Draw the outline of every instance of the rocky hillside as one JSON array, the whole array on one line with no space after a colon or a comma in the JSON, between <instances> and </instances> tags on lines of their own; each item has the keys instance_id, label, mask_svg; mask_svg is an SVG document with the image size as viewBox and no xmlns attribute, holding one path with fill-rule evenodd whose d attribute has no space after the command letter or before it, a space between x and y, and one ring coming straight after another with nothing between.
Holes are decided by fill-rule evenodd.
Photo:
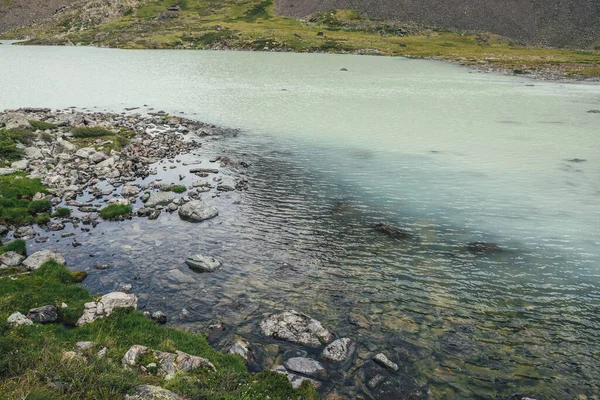
<instances>
[{"instance_id":1,"label":"rocky hillside","mask_svg":"<svg viewBox=\"0 0 600 400\"><path fill-rule=\"evenodd\" d=\"M600 45L600 1L593 0L407 0L276 0L277 12L283 15L298 17L304 17L308 15L333 9L355 9L372 17L414 22L425 25L443 28L484 31L490 32L514 39L530 45L544 45L562 47L592 48Z\"/></svg>"},{"instance_id":2,"label":"rocky hillside","mask_svg":"<svg viewBox=\"0 0 600 400\"><path fill-rule=\"evenodd\" d=\"M61 7L74 3L76 0L46 0L42 1L20 0L0 0L0 32L5 32L18 27L27 25L51 16L55 14Z\"/></svg>"}]
</instances>

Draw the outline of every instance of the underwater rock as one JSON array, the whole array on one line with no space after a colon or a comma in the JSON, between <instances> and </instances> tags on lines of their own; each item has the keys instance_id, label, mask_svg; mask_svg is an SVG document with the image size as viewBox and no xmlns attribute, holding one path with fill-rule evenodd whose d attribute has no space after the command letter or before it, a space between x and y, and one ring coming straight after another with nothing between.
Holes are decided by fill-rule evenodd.
<instances>
[{"instance_id":1,"label":"underwater rock","mask_svg":"<svg viewBox=\"0 0 600 400\"><path fill-rule=\"evenodd\" d=\"M354 352L356 347L354 343L351 339L347 338L342 338L334 341L326 347L323 351L322 355L323 359L333 363L344 363L351 357Z\"/></svg>"},{"instance_id":2,"label":"underwater rock","mask_svg":"<svg viewBox=\"0 0 600 400\"><path fill-rule=\"evenodd\" d=\"M185 263L194 271L202 273L207 272L213 272L221 266L221 262L212 257L209 257L197 254L186 259Z\"/></svg>"},{"instance_id":3,"label":"underwater rock","mask_svg":"<svg viewBox=\"0 0 600 400\"><path fill-rule=\"evenodd\" d=\"M285 361L284 365L287 370L290 371L315 378L326 379L327 375L326 369L317 361L309 358L303 357L294 357Z\"/></svg>"},{"instance_id":4,"label":"underwater rock","mask_svg":"<svg viewBox=\"0 0 600 400\"><path fill-rule=\"evenodd\" d=\"M410 232L405 230L386 223L381 222L374 225L374 229L387 235L393 238L400 239L407 238L411 236Z\"/></svg>"},{"instance_id":5,"label":"underwater rock","mask_svg":"<svg viewBox=\"0 0 600 400\"><path fill-rule=\"evenodd\" d=\"M495 243L481 242L471 242L473 243L469 243L467 247L469 251L477 253L482 253L489 254L499 252L503 250Z\"/></svg>"},{"instance_id":6,"label":"underwater rock","mask_svg":"<svg viewBox=\"0 0 600 400\"><path fill-rule=\"evenodd\" d=\"M373 359L379 364L386 368L394 371L398 371L399 368L397 364L388 359L387 356L382 353L378 353Z\"/></svg>"}]
</instances>

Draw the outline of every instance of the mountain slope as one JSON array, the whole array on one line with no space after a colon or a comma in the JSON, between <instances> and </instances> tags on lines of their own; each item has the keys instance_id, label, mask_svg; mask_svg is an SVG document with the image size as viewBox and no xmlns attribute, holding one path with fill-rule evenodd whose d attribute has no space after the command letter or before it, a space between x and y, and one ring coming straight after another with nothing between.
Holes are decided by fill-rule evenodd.
<instances>
[{"instance_id":1,"label":"mountain slope","mask_svg":"<svg viewBox=\"0 0 600 400\"><path fill-rule=\"evenodd\" d=\"M525 44L564 47L589 48L600 45L600 1L596 0L277 0L277 13L288 16L301 17L332 9L354 9L373 17L407 21L442 28L487 31L521 41Z\"/></svg>"},{"instance_id":2,"label":"mountain slope","mask_svg":"<svg viewBox=\"0 0 600 400\"><path fill-rule=\"evenodd\" d=\"M71 4L76 0L46 0L42 1L22 0L0 0L0 32L5 32L23 26L29 25L39 20L52 16L57 10L63 6Z\"/></svg>"}]
</instances>

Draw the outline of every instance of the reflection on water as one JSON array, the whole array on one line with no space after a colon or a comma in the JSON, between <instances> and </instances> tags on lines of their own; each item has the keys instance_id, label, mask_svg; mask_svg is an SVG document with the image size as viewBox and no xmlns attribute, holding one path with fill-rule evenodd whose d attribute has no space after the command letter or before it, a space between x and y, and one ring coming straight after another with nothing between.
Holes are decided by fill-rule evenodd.
<instances>
[{"instance_id":1,"label":"reflection on water","mask_svg":"<svg viewBox=\"0 0 600 400\"><path fill-rule=\"evenodd\" d=\"M57 232L46 245L61 249L71 266L90 271L86 284L96 293L106 292L131 282L143 308L166 311L172 323L204 332L211 323L224 322L227 332L210 338L216 346L225 346L235 333L265 343L256 333L256 322L263 313L290 307L310 314L340 336L349 336L360 342L352 368L336 372L331 384L346 393L363 390L362 364L379 350L400 361L403 372L428 385L433 398L506 398L518 393L535 398L571 398L597 395L600 378L600 204L599 116L586 111L600 107L600 86L539 83L532 87L519 78L472 74L453 65L405 59L322 55L165 51L125 51L84 48L46 48L1 46L0 106L100 107L115 110L144 104L245 131L240 137L207 143L201 155L223 154L250 163L248 191L202 195L221 210L218 218L198 224L182 223L176 214L163 213L158 220L135 219L119 223L103 223L76 238L83 246L75 248ZM195 275L182 262L196 252L222 259L224 268L212 274ZM408 239L394 239L372 228L378 222L387 222L412 232ZM504 251L493 254L471 253L465 245L476 241L497 243ZM293 346L279 343L265 347L265 365ZM159 170L164 182L178 181L178 174L190 175L179 163L175 169ZM112 264L106 272L91 269L98 261ZM181 182L189 186L193 180L188 176Z\"/></svg>"}]
</instances>

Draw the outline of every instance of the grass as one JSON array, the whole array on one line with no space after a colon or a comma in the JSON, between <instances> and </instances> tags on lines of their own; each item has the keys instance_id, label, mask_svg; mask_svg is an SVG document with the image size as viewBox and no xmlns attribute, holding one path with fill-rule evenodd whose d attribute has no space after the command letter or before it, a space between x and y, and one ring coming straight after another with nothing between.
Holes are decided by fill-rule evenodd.
<instances>
[{"instance_id":1,"label":"grass","mask_svg":"<svg viewBox=\"0 0 600 400\"><path fill-rule=\"evenodd\" d=\"M115 133L112 131L105 128L99 127L75 127L71 130L73 137L78 138L96 138L100 137L113 136Z\"/></svg>"},{"instance_id":2,"label":"grass","mask_svg":"<svg viewBox=\"0 0 600 400\"><path fill-rule=\"evenodd\" d=\"M17 239L5 245L0 247L0 254L11 251L18 253L22 255L26 255L26 241L21 239Z\"/></svg>"},{"instance_id":3,"label":"grass","mask_svg":"<svg viewBox=\"0 0 600 400\"><path fill-rule=\"evenodd\" d=\"M64 218L69 217L70 217L71 213L71 210L68 208L57 208L52 215L52 217Z\"/></svg>"},{"instance_id":4,"label":"grass","mask_svg":"<svg viewBox=\"0 0 600 400\"><path fill-rule=\"evenodd\" d=\"M36 193L47 193L46 189L41 183L39 178L32 179L27 177L21 171L10 175L0 176L0 223L22 225L34 222L41 223L45 223L49 221L49 216L47 213L51 208L51 203L47 200L32 200Z\"/></svg>"},{"instance_id":5,"label":"grass","mask_svg":"<svg viewBox=\"0 0 600 400\"><path fill-rule=\"evenodd\" d=\"M29 43L64 44L71 41L76 44L135 49L146 48L169 49L190 49L225 48L261 50L265 47L287 51L373 54L447 60L466 65L485 66L498 69L557 73L574 78L589 78L600 77L600 50L581 51L562 49L527 47L496 35L429 29L412 24L394 23L367 18L352 10L335 10L314 15L304 21L275 15L272 0L221 1L193 0L179 1L155 0L145 3L133 13L92 28L77 23L78 16L69 14L64 17L71 29L65 34L57 24L44 24L14 31L1 37L8 38L36 37ZM157 16L171 5L181 5L180 17L158 21Z\"/></svg>"},{"instance_id":6,"label":"grass","mask_svg":"<svg viewBox=\"0 0 600 400\"><path fill-rule=\"evenodd\" d=\"M313 387L305 384L298 390L293 390L285 377L268 371L253 376L248 373L244 361L238 356L222 354L211 348L203 336L185 332L157 324L132 309L119 309L110 316L78 328L73 328L73 324L82 313L84 303L94 299L84 287L77 285L73 275L62 265L50 260L35 272L0 280L0 377L0 398L43 399L121 399L136 386L142 384L159 385L191 398L232 400L237 399L318 399ZM133 344L144 345L156 350L172 352L176 350L207 358L217 367L217 373L200 370L178 375L167 383L162 377L136 369L124 369L119 361ZM12 328L7 325L6 318L15 311L26 313L29 309L50 304L59 305L67 303L67 308L59 308L59 323ZM77 341L91 341L95 343L90 356L106 346L108 350L107 358L77 358L67 361L63 359L63 351L71 351ZM48 385L52 382L63 382L64 392L54 390Z\"/></svg>"},{"instance_id":7,"label":"grass","mask_svg":"<svg viewBox=\"0 0 600 400\"><path fill-rule=\"evenodd\" d=\"M170 187L170 191L177 193L183 193L188 190L187 189L186 186L182 185L172 185L174 186Z\"/></svg>"},{"instance_id":8,"label":"grass","mask_svg":"<svg viewBox=\"0 0 600 400\"><path fill-rule=\"evenodd\" d=\"M135 135L134 131L129 131L122 129L117 132L101 127L74 127L71 131L76 139L75 143L81 147L89 147L91 146L99 150L107 151L112 149L119 150L128 145L131 137ZM105 144L100 145L96 143L96 139L101 139Z\"/></svg>"},{"instance_id":9,"label":"grass","mask_svg":"<svg viewBox=\"0 0 600 400\"><path fill-rule=\"evenodd\" d=\"M16 128L14 129L0 129L0 162L7 163L21 159L25 153L16 147L19 143L27 146L31 145L37 136L32 131L27 129Z\"/></svg>"},{"instance_id":10,"label":"grass","mask_svg":"<svg viewBox=\"0 0 600 400\"><path fill-rule=\"evenodd\" d=\"M58 125L46 122L34 120L28 120L29 124L31 125L34 130L42 130L42 131L55 129L58 128Z\"/></svg>"},{"instance_id":11,"label":"grass","mask_svg":"<svg viewBox=\"0 0 600 400\"><path fill-rule=\"evenodd\" d=\"M130 205L114 204L110 204L99 211L100 216L106 220L118 219L116 218L126 216L132 213L132 206Z\"/></svg>"}]
</instances>

